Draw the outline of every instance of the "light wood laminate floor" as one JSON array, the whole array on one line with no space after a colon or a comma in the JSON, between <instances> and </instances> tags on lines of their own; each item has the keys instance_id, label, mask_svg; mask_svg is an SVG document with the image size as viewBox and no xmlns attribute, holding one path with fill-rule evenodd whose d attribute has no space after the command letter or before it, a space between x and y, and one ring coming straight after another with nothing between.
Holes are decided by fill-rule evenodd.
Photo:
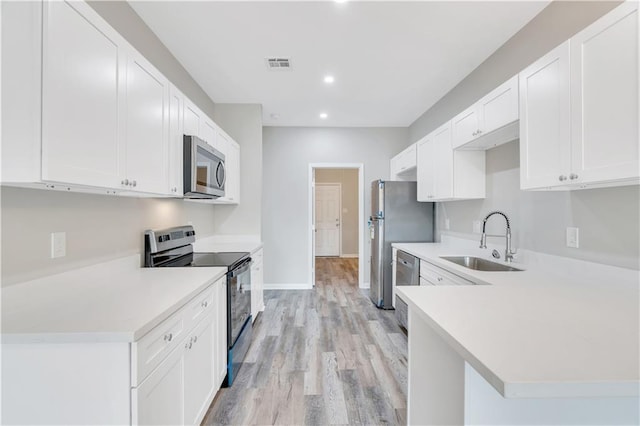
<instances>
[{"instance_id":1,"label":"light wood laminate floor","mask_svg":"<svg viewBox=\"0 0 640 426\"><path fill-rule=\"evenodd\" d=\"M358 288L358 259L316 258L316 287L311 290L265 291L265 310L254 323L253 340L245 361L232 387L220 391L204 420L204 424L266 425L275 424L316 425L335 424L406 424L407 354L407 340L397 324L393 311L378 310L368 298L368 293Z\"/></svg>"}]
</instances>

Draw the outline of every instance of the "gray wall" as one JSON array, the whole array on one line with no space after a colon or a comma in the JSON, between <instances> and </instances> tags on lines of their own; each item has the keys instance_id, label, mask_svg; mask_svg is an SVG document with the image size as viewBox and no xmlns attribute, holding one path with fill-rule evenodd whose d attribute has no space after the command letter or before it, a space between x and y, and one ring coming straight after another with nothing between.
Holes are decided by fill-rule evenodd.
<instances>
[{"instance_id":1,"label":"gray wall","mask_svg":"<svg viewBox=\"0 0 640 426\"><path fill-rule=\"evenodd\" d=\"M215 104L213 119L219 125L240 145L241 172L240 181L240 204L235 206L231 205L224 205L216 206L214 214L216 234L235 235L261 235L262 186L262 106L258 104Z\"/></svg>"},{"instance_id":2,"label":"gray wall","mask_svg":"<svg viewBox=\"0 0 640 426\"><path fill-rule=\"evenodd\" d=\"M409 126L409 143L415 142L459 113L556 46L560 44L607 12L614 8L620 2L612 1L554 1L548 6L440 100Z\"/></svg>"},{"instance_id":3,"label":"gray wall","mask_svg":"<svg viewBox=\"0 0 640 426\"><path fill-rule=\"evenodd\" d=\"M119 0L115 1L91 0L87 3L125 38L132 45L194 103L204 112L212 118L214 103L166 47L137 14L126 1Z\"/></svg>"},{"instance_id":4,"label":"gray wall","mask_svg":"<svg viewBox=\"0 0 640 426\"><path fill-rule=\"evenodd\" d=\"M341 256L357 255L359 250L358 245L358 169L326 169L318 168L315 172L315 183L341 183L341 204L342 208L341 217Z\"/></svg>"},{"instance_id":5,"label":"gray wall","mask_svg":"<svg viewBox=\"0 0 640 426\"><path fill-rule=\"evenodd\" d=\"M265 284L308 284L309 243L308 238L308 175L310 163L363 163L365 195L364 216L369 217L370 195L369 185L372 180L389 177L389 159L407 145L407 128L305 128L263 127L264 178L263 183L265 194L263 204L263 238L265 253ZM365 259L369 258L368 239L365 239ZM364 281L369 282L369 267L366 263Z\"/></svg>"},{"instance_id":6,"label":"gray wall","mask_svg":"<svg viewBox=\"0 0 640 426\"><path fill-rule=\"evenodd\" d=\"M639 187L635 186L566 192L539 192L519 191L518 141L487 151L487 196L485 200L437 203L437 234L445 233L445 218L450 219L450 231L471 236L473 221L482 219L490 210L498 209L506 211L513 221L515 243L518 247L547 253L636 269L640 269L639 228ZM556 2L552 3L436 104L413 123L409 128L410 142L416 141L445 122L551 49L570 37L616 6L619 2ZM580 227L580 249L566 248L565 231L568 226ZM504 233L504 225L497 217L490 222L491 233Z\"/></svg>"},{"instance_id":7,"label":"gray wall","mask_svg":"<svg viewBox=\"0 0 640 426\"><path fill-rule=\"evenodd\" d=\"M3 286L141 252L143 247L143 233L145 229L157 229L184 224L191 221L200 236L214 233L213 207L179 200L165 199L144 199L43 190L2 187L0 201L2 208L1 226L2 230L2 282ZM50 259L50 236L51 232L66 232L66 257Z\"/></svg>"}]
</instances>

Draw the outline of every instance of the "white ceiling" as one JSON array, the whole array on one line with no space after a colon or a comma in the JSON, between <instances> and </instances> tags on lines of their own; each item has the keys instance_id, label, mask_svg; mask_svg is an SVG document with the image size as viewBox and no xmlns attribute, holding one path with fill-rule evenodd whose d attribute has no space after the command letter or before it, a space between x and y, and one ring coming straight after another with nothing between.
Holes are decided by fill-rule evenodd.
<instances>
[{"instance_id":1,"label":"white ceiling","mask_svg":"<svg viewBox=\"0 0 640 426\"><path fill-rule=\"evenodd\" d=\"M367 2L274 2L212 1L196 2L174 1L130 1L131 5L212 99L215 103L259 103L263 105L263 124L282 126L408 126L459 82L546 6L549 1ZM266 57L291 57L291 71L269 71L265 63ZM335 84L327 85L322 81L325 74L335 75ZM324 111L330 116L325 121L318 117Z\"/></svg>"}]
</instances>

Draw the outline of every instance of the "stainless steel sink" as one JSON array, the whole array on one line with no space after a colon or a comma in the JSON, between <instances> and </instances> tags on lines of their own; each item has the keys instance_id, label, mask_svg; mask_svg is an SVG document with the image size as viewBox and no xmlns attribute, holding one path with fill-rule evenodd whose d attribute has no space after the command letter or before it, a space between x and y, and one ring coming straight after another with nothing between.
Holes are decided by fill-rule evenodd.
<instances>
[{"instance_id":1,"label":"stainless steel sink","mask_svg":"<svg viewBox=\"0 0 640 426\"><path fill-rule=\"evenodd\" d=\"M441 258L473 270L484 271L523 271L520 269L516 268L484 259L471 256L442 256Z\"/></svg>"}]
</instances>

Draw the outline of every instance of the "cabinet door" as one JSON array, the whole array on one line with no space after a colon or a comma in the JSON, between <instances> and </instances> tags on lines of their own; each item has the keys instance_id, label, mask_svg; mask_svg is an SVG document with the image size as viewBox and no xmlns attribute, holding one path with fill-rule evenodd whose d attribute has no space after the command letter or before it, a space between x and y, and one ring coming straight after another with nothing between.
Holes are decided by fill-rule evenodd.
<instances>
[{"instance_id":1,"label":"cabinet door","mask_svg":"<svg viewBox=\"0 0 640 426\"><path fill-rule=\"evenodd\" d=\"M433 140L434 150L434 171L435 175L434 196L437 199L445 199L454 197L453 184L453 153L452 144L451 121L434 132Z\"/></svg>"},{"instance_id":2,"label":"cabinet door","mask_svg":"<svg viewBox=\"0 0 640 426\"><path fill-rule=\"evenodd\" d=\"M221 152L220 145L218 142L218 138L217 133L218 133L216 125L211 121L205 118L201 124L202 139L206 141L210 145Z\"/></svg>"},{"instance_id":3,"label":"cabinet door","mask_svg":"<svg viewBox=\"0 0 640 426\"><path fill-rule=\"evenodd\" d=\"M225 165L226 169L226 177L225 198L229 203L238 204L240 201L240 148L238 144L232 141L227 145L226 154L226 161Z\"/></svg>"},{"instance_id":4,"label":"cabinet door","mask_svg":"<svg viewBox=\"0 0 640 426\"><path fill-rule=\"evenodd\" d=\"M432 133L417 143L417 201L432 201L435 194L435 177L434 142L432 138Z\"/></svg>"},{"instance_id":5,"label":"cabinet door","mask_svg":"<svg viewBox=\"0 0 640 426\"><path fill-rule=\"evenodd\" d=\"M520 144L521 188L525 189L547 187L565 183L570 173L570 123L569 42L567 41L544 56L521 72L519 76L520 92Z\"/></svg>"},{"instance_id":6,"label":"cabinet door","mask_svg":"<svg viewBox=\"0 0 640 426\"><path fill-rule=\"evenodd\" d=\"M185 341L184 346L184 420L182 424L190 425L199 424L207 410L209 400L214 390L214 320L212 315L203 319Z\"/></svg>"},{"instance_id":7,"label":"cabinet door","mask_svg":"<svg viewBox=\"0 0 640 426\"><path fill-rule=\"evenodd\" d=\"M184 99L183 116L183 131L185 135L201 137L201 123L203 115L198 108L194 105L186 98Z\"/></svg>"},{"instance_id":8,"label":"cabinet door","mask_svg":"<svg viewBox=\"0 0 640 426\"><path fill-rule=\"evenodd\" d=\"M481 122L480 111L475 103L474 105L456 116L451 121L453 128L453 140L452 145L454 149L465 144L473 140L479 135Z\"/></svg>"},{"instance_id":9,"label":"cabinet door","mask_svg":"<svg viewBox=\"0 0 640 426\"><path fill-rule=\"evenodd\" d=\"M390 159L390 174L389 176L390 180L396 180L397 178L397 174L399 170L398 163L399 158L401 154L399 154Z\"/></svg>"},{"instance_id":10,"label":"cabinet door","mask_svg":"<svg viewBox=\"0 0 640 426\"><path fill-rule=\"evenodd\" d=\"M482 135L493 131L513 122L518 119L518 76L516 75L481 99L478 104L482 121L480 129Z\"/></svg>"},{"instance_id":11,"label":"cabinet door","mask_svg":"<svg viewBox=\"0 0 640 426\"><path fill-rule=\"evenodd\" d=\"M183 154L184 150L183 145L183 95L174 87L170 85L169 106L169 189L172 196L183 196Z\"/></svg>"},{"instance_id":12,"label":"cabinet door","mask_svg":"<svg viewBox=\"0 0 640 426\"><path fill-rule=\"evenodd\" d=\"M251 311L253 317L252 319L254 322L258 314L262 310L263 302L263 264L260 262L252 265L251 272L251 304L252 306Z\"/></svg>"},{"instance_id":13,"label":"cabinet door","mask_svg":"<svg viewBox=\"0 0 640 426\"><path fill-rule=\"evenodd\" d=\"M132 54L127 67L126 126L126 173L122 176L130 181L135 190L143 192L162 194L168 193L168 114L169 82L143 58Z\"/></svg>"},{"instance_id":14,"label":"cabinet door","mask_svg":"<svg viewBox=\"0 0 640 426\"><path fill-rule=\"evenodd\" d=\"M123 168L119 134L125 87L123 83L126 55L123 50L123 41L114 30L105 23L84 16L90 7L83 3L44 2L43 34L42 179L46 180L100 187L115 188L120 186L120 175Z\"/></svg>"},{"instance_id":15,"label":"cabinet door","mask_svg":"<svg viewBox=\"0 0 640 426\"><path fill-rule=\"evenodd\" d=\"M183 379L184 357L184 350L182 346L178 346L149 377L136 388L132 388L132 424L137 425L182 424L184 419Z\"/></svg>"},{"instance_id":16,"label":"cabinet door","mask_svg":"<svg viewBox=\"0 0 640 426\"><path fill-rule=\"evenodd\" d=\"M638 90L639 39L638 28L638 2L627 2L618 7L572 38L571 43L572 153L572 181L583 183L639 177Z\"/></svg>"}]
</instances>

